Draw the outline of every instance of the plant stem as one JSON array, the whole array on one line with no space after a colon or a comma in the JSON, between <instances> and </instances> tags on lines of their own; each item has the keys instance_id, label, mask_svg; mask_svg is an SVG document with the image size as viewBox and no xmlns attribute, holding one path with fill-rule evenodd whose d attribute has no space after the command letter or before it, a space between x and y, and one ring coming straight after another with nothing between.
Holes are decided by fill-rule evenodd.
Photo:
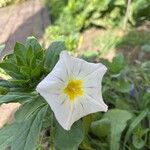
<instances>
[{"instance_id":1,"label":"plant stem","mask_svg":"<svg viewBox=\"0 0 150 150\"><path fill-rule=\"evenodd\" d=\"M131 0L128 0L127 5L125 16L124 20L123 29L124 30L126 30L128 20L129 16L130 11L129 13L130 10L129 9L131 2Z\"/></svg>"},{"instance_id":2,"label":"plant stem","mask_svg":"<svg viewBox=\"0 0 150 150\"><path fill-rule=\"evenodd\" d=\"M54 141L54 127L53 126L54 114L52 112L51 116L51 120L50 133L50 150L55 150Z\"/></svg>"}]
</instances>

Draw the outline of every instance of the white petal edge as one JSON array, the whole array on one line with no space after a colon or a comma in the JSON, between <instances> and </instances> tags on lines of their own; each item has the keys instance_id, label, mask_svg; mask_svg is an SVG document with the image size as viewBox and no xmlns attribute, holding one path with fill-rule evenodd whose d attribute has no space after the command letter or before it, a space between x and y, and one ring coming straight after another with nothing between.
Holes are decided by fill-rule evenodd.
<instances>
[{"instance_id":1,"label":"white petal edge","mask_svg":"<svg viewBox=\"0 0 150 150\"><path fill-rule=\"evenodd\" d=\"M69 100L65 99L65 101L62 101L58 95L61 93L55 93L55 90L60 86L60 82L58 85L58 78L62 78L62 75L66 82L68 77L69 78L71 74L75 74L75 77L77 77L77 73L81 71L79 76L78 77L79 78L83 78L84 76L84 80L88 81L90 78L94 84L97 83L97 80L92 80L97 78L95 77L99 74L98 78L100 78L100 82L102 78L107 69L104 65L100 63L96 64L92 63L89 63L81 59L72 57L66 51L62 51L60 55L60 59L59 60L55 66L52 71L45 79L40 82L36 89L46 100L50 106L54 113L57 120L64 129L69 130L70 130L71 127L73 123L82 117L88 115L88 114L100 111L107 111L107 106L103 101L103 100L94 102L85 100L83 106L87 108L84 112L82 108L82 106L77 99L76 101L70 103ZM68 71L64 72L64 67ZM89 99L91 98L87 98L85 99ZM76 106L80 105L80 107ZM90 106L93 105L93 107ZM101 90L101 85L100 88ZM51 91L53 92L48 92Z\"/></svg>"}]
</instances>

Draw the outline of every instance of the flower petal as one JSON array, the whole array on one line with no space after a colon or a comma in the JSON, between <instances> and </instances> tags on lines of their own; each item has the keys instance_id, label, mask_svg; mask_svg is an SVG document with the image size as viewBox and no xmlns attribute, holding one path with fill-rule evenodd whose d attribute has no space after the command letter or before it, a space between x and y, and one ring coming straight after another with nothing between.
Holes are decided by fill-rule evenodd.
<instances>
[{"instance_id":1,"label":"flower petal","mask_svg":"<svg viewBox=\"0 0 150 150\"><path fill-rule=\"evenodd\" d=\"M95 64L96 63L90 63L85 61L85 60L73 57L69 55L66 51L62 51L60 55L60 57L65 64L68 71L68 73L71 77L73 74L73 76L81 78L86 78L84 77L88 76L94 72L98 70L102 75L103 77L103 75L106 71L107 69L103 64L99 63Z\"/></svg>"},{"instance_id":2,"label":"flower petal","mask_svg":"<svg viewBox=\"0 0 150 150\"><path fill-rule=\"evenodd\" d=\"M72 106L71 104L64 95L54 95L46 93L43 94L42 92L41 94L50 106L52 110L54 113L55 117L59 123L64 129L69 130L70 130L71 127L69 121L70 123L70 121L69 117L70 118L72 114Z\"/></svg>"},{"instance_id":3,"label":"flower petal","mask_svg":"<svg viewBox=\"0 0 150 150\"><path fill-rule=\"evenodd\" d=\"M106 112L108 108L107 105L103 104L105 103L101 104L100 102L94 101L91 97L85 96L87 97L77 98L79 99L75 101L74 104L72 114L70 118L69 118L70 120L68 121L69 125L67 126L71 127L74 122L87 115L93 113L102 111Z\"/></svg>"}]
</instances>

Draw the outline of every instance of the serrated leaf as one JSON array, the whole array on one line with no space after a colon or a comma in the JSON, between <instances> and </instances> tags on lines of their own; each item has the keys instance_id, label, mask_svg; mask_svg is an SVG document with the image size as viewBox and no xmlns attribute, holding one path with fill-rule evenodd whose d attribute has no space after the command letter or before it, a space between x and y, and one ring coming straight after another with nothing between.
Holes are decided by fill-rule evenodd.
<instances>
[{"instance_id":1,"label":"serrated leaf","mask_svg":"<svg viewBox=\"0 0 150 150\"><path fill-rule=\"evenodd\" d=\"M28 37L25 43L25 46L28 50L29 48L30 47L31 47L35 54L36 55L39 51L43 50L37 39L35 37L31 36L32 37Z\"/></svg>"},{"instance_id":2,"label":"serrated leaf","mask_svg":"<svg viewBox=\"0 0 150 150\"><path fill-rule=\"evenodd\" d=\"M24 45L18 42L17 41L14 48L14 52L16 56L17 55L23 58L23 60L26 54L27 49L26 49Z\"/></svg>"},{"instance_id":3,"label":"serrated leaf","mask_svg":"<svg viewBox=\"0 0 150 150\"><path fill-rule=\"evenodd\" d=\"M51 71L57 62L59 58L59 55L61 51L65 50L65 47L64 42L60 41L55 41L57 42L53 42L46 51L45 54L45 62L44 66L46 67L48 71Z\"/></svg>"},{"instance_id":4,"label":"serrated leaf","mask_svg":"<svg viewBox=\"0 0 150 150\"><path fill-rule=\"evenodd\" d=\"M61 150L77 150L80 143L82 142L84 135L83 131L82 126L81 120L80 120L76 122L75 122L72 127L71 130L67 131L62 128L58 123L56 123L55 130L55 136L54 141L56 149Z\"/></svg>"},{"instance_id":5,"label":"serrated leaf","mask_svg":"<svg viewBox=\"0 0 150 150\"><path fill-rule=\"evenodd\" d=\"M24 124L19 128L11 145L11 150L31 150L35 149L35 147L40 131L42 127L42 125L43 119L45 115L47 110L47 106L44 107L37 112L36 113L34 116L33 114L31 118L30 116L30 120L24 122Z\"/></svg>"},{"instance_id":6,"label":"serrated leaf","mask_svg":"<svg viewBox=\"0 0 150 150\"><path fill-rule=\"evenodd\" d=\"M4 55L3 62L5 62L15 64L16 64L16 57L15 59L14 54L9 54L5 56Z\"/></svg>"},{"instance_id":7,"label":"serrated leaf","mask_svg":"<svg viewBox=\"0 0 150 150\"><path fill-rule=\"evenodd\" d=\"M22 77L20 74L20 70L19 69L15 64L2 62L1 64L0 62L0 69L1 67L4 71L5 69L5 72L9 74L12 78L21 79Z\"/></svg>"},{"instance_id":8,"label":"serrated leaf","mask_svg":"<svg viewBox=\"0 0 150 150\"><path fill-rule=\"evenodd\" d=\"M26 61L25 58L27 51L27 50L23 44L16 42L14 49L14 54L16 55L17 63L20 67L20 65L23 66L21 65L26 65Z\"/></svg>"},{"instance_id":9,"label":"serrated leaf","mask_svg":"<svg viewBox=\"0 0 150 150\"><path fill-rule=\"evenodd\" d=\"M110 122L111 126L110 139L110 150L119 150L120 145L119 140L120 142L121 135L127 124L127 121L131 119L132 118L132 114L129 112L125 110L113 109L111 111L110 109L107 113L106 112L104 116L105 120L107 118Z\"/></svg>"}]
</instances>

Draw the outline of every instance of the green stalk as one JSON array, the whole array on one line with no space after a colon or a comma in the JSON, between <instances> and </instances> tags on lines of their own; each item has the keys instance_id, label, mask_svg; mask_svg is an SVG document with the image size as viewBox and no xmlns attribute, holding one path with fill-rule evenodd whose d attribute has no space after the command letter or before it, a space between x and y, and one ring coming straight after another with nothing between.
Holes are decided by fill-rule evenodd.
<instances>
[{"instance_id":1,"label":"green stalk","mask_svg":"<svg viewBox=\"0 0 150 150\"><path fill-rule=\"evenodd\" d=\"M54 121L54 114L52 112L51 116L51 120L50 133L50 150L55 150L54 141L54 125L53 127Z\"/></svg>"}]
</instances>

